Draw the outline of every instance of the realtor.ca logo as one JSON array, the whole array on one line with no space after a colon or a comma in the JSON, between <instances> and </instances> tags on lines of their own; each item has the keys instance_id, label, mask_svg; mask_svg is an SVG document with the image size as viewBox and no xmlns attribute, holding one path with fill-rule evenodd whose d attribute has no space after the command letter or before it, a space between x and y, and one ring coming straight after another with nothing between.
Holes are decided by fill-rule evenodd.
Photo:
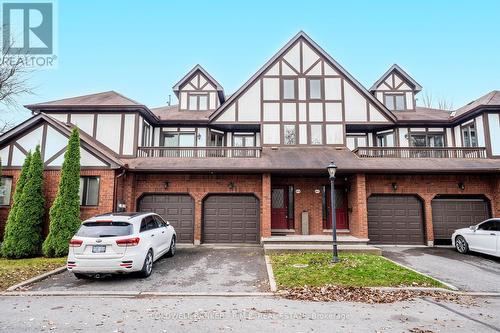
<instances>
[{"instance_id":1,"label":"realtor.ca logo","mask_svg":"<svg viewBox=\"0 0 500 333\"><path fill-rule=\"evenodd\" d=\"M2 43L3 65L8 65L21 64L28 67L42 67L55 68L57 58L56 54L55 25L54 13L55 9L54 2L50 1L38 2L26 2L6 1L2 3Z\"/></svg>"}]
</instances>

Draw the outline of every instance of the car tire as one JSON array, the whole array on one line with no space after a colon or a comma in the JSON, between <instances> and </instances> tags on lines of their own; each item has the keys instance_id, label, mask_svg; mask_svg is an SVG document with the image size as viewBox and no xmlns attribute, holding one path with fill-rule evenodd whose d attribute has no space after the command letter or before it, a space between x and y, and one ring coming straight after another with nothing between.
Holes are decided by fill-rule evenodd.
<instances>
[{"instance_id":1,"label":"car tire","mask_svg":"<svg viewBox=\"0 0 500 333\"><path fill-rule=\"evenodd\" d=\"M169 249L169 250L166 254L167 257L173 257L175 255L176 251L176 238L177 237L173 236L171 242Z\"/></svg>"},{"instance_id":2,"label":"car tire","mask_svg":"<svg viewBox=\"0 0 500 333\"><path fill-rule=\"evenodd\" d=\"M152 272L153 262L153 253L151 249L150 249L147 254L144 261L143 266L139 274L141 277L146 278L150 276Z\"/></svg>"},{"instance_id":3,"label":"car tire","mask_svg":"<svg viewBox=\"0 0 500 333\"><path fill-rule=\"evenodd\" d=\"M462 254L464 254L468 252L469 251L469 247L467 242L463 236L460 235L455 238L455 247L458 252Z\"/></svg>"},{"instance_id":4,"label":"car tire","mask_svg":"<svg viewBox=\"0 0 500 333\"><path fill-rule=\"evenodd\" d=\"M89 279L90 277L88 275L80 273L73 273L76 278L79 279Z\"/></svg>"}]
</instances>

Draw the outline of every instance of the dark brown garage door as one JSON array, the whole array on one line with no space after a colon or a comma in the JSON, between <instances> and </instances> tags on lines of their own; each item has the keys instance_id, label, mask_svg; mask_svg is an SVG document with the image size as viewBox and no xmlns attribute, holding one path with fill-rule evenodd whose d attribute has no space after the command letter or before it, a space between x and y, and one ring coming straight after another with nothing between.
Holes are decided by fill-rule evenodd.
<instances>
[{"instance_id":1,"label":"dark brown garage door","mask_svg":"<svg viewBox=\"0 0 500 333\"><path fill-rule=\"evenodd\" d=\"M483 199L463 199L451 198L449 199L443 198L432 200L432 210L433 222L434 238L442 240L443 239L449 240L454 230L470 226L478 223L490 217L488 203Z\"/></svg>"},{"instance_id":2,"label":"dark brown garage door","mask_svg":"<svg viewBox=\"0 0 500 333\"><path fill-rule=\"evenodd\" d=\"M205 243L259 243L259 200L253 196L249 195L210 195L205 199L203 209L203 220L202 241Z\"/></svg>"},{"instance_id":3,"label":"dark brown garage door","mask_svg":"<svg viewBox=\"0 0 500 333\"><path fill-rule=\"evenodd\" d=\"M189 195L183 194L147 194L141 198L138 204L138 210L141 212L154 212L163 217L167 221L173 225L176 231L178 242L187 243L193 243L194 215L194 201Z\"/></svg>"},{"instance_id":4,"label":"dark brown garage door","mask_svg":"<svg viewBox=\"0 0 500 333\"><path fill-rule=\"evenodd\" d=\"M376 244L424 244L424 232L422 203L417 197L409 195L408 196L398 195L373 195L368 198L368 231L370 242Z\"/></svg>"}]
</instances>

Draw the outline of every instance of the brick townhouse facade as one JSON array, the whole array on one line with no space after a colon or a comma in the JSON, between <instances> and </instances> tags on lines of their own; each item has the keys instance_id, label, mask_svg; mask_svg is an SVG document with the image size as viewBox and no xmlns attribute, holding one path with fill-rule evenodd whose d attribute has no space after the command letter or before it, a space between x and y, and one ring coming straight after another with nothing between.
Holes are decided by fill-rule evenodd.
<instances>
[{"instance_id":1,"label":"brick townhouse facade","mask_svg":"<svg viewBox=\"0 0 500 333\"><path fill-rule=\"evenodd\" d=\"M500 92L493 91L458 109L449 111L416 106L416 96L423 88L398 65L391 66L371 88L367 89L361 84L305 33L299 32L233 94L227 95L222 86L202 67L197 65L172 87L179 100L179 104L151 108L113 91L81 96L25 106L33 112L32 117L0 137L0 157L4 166L0 191L0 230L2 234L21 165L27 152L37 144L41 145L46 169L44 187L48 210L56 194L61 164L70 130L77 125L81 136L81 219L116 210L158 212L174 225L183 243L259 243L271 236L316 235L331 235L331 216L336 214L339 233L378 244L431 244L448 240L453 229L477 223L489 217L500 216ZM335 210L330 205L330 184L326 167L332 160L337 166Z\"/></svg>"}]
</instances>

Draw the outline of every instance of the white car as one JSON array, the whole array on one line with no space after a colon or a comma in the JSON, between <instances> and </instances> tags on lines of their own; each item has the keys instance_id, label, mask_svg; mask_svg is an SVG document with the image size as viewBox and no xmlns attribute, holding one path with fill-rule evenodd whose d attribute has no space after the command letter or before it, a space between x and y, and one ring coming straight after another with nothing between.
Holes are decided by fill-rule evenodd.
<instances>
[{"instance_id":1,"label":"white car","mask_svg":"<svg viewBox=\"0 0 500 333\"><path fill-rule=\"evenodd\" d=\"M500 257L500 218L492 218L484 221L476 225L456 230L453 234L451 240L452 240L452 244L459 253L467 253L469 250L495 256Z\"/></svg>"},{"instance_id":2,"label":"white car","mask_svg":"<svg viewBox=\"0 0 500 333\"><path fill-rule=\"evenodd\" d=\"M170 257L175 256L176 246L176 233L173 226L163 220L159 215L152 213L111 213L94 217L84 221L74 237L70 240L67 264L67 269L78 278L85 278L91 276L98 277L103 274L139 272L142 277L150 276L155 261L165 254Z\"/></svg>"}]
</instances>

